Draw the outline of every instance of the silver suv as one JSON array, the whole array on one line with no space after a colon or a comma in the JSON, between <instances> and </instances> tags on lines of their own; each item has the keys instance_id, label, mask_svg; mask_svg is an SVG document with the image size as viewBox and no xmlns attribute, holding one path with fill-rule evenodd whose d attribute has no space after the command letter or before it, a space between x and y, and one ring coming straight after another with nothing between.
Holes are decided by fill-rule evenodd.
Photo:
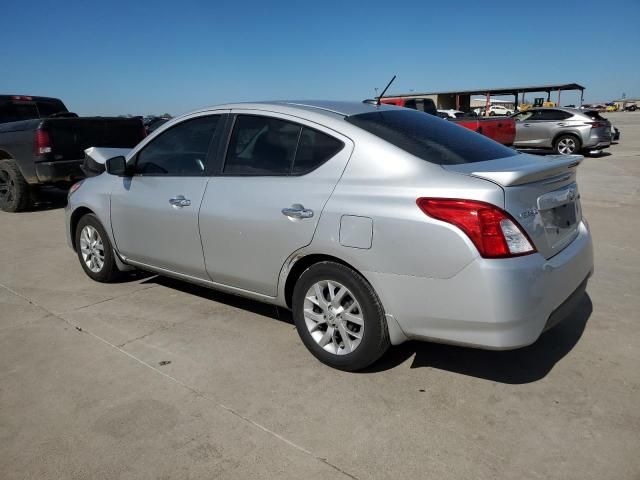
<instances>
[{"instance_id":1,"label":"silver suv","mask_svg":"<svg viewBox=\"0 0 640 480\"><path fill-rule=\"evenodd\" d=\"M564 317L580 299L593 266L591 236L581 210L575 175L580 156L552 158L521 154L483 136L426 113L400 107L343 102L282 102L226 105L200 110L169 121L125 155L107 159L106 172L75 185L70 191L66 215L67 238L87 276L100 282L114 281L122 270L140 268L292 309L299 336L314 356L333 367L351 371L363 368L381 356L389 346L410 339L434 340L492 349L509 349L531 344L546 329Z\"/></svg>"},{"instance_id":2,"label":"silver suv","mask_svg":"<svg viewBox=\"0 0 640 480\"><path fill-rule=\"evenodd\" d=\"M611 123L594 111L585 111L569 108L533 108L516 114L512 116L516 122L516 137L513 146L519 148L552 149L558 154L566 155L579 153L583 151L599 150L610 147L612 139Z\"/></svg>"}]
</instances>

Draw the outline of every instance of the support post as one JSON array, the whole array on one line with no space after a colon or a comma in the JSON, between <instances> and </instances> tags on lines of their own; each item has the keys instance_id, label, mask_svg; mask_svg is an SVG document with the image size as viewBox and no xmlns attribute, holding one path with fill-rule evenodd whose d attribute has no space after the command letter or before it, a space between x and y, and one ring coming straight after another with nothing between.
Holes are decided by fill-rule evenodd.
<instances>
[{"instance_id":1,"label":"support post","mask_svg":"<svg viewBox=\"0 0 640 480\"><path fill-rule=\"evenodd\" d=\"M518 93L516 92L514 96L515 97L514 106L514 113L518 111L518 105L519 107L518 100Z\"/></svg>"},{"instance_id":2,"label":"support post","mask_svg":"<svg viewBox=\"0 0 640 480\"><path fill-rule=\"evenodd\" d=\"M490 94L488 91L486 94L485 112L485 116L489 116L490 104L491 106L490 99Z\"/></svg>"},{"instance_id":3,"label":"support post","mask_svg":"<svg viewBox=\"0 0 640 480\"><path fill-rule=\"evenodd\" d=\"M560 89L558 90L557 105L555 106L559 107L561 106L560 102L561 96L561 91Z\"/></svg>"}]
</instances>

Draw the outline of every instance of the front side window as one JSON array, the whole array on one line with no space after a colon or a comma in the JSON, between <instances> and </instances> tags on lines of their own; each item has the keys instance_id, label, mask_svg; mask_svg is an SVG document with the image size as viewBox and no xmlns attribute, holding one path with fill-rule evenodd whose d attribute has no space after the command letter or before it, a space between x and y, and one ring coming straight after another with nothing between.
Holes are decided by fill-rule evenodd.
<instances>
[{"instance_id":1,"label":"front side window","mask_svg":"<svg viewBox=\"0 0 640 480\"><path fill-rule=\"evenodd\" d=\"M515 121L525 121L531 119L534 114L534 111L528 110L527 111L521 112L514 116Z\"/></svg>"},{"instance_id":2,"label":"front side window","mask_svg":"<svg viewBox=\"0 0 640 480\"><path fill-rule=\"evenodd\" d=\"M550 121L556 121L565 119L570 117L571 115L559 110L539 110L536 115L535 120Z\"/></svg>"},{"instance_id":3,"label":"front side window","mask_svg":"<svg viewBox=\"0 0 640 480\"><path fill-rule=\"evenodd\" d=\"M138 155L135 168L135 173L141 175L160 175L193 176L203 175L205 171L207 155L210 142L220 119L220 115L213 115L185 121L162 133L151 141Z\"/></svg>"},{"instance_id":4,"label":"front side window","mask_svg":"<svg viewBox=\"0 0 640 480\"><path fill-rule=\"evenodd\" d=\"M223 173L230 175L277 176L290 175L299 175L310 172L335 155L344 145L341 141L316 130L294 123L274 118L254 115L238 115L236 119L227 151Z\"/></svg>"},{"instance_id":5,"label":"front side window","mask_svg":"<svg viewBox=\"0 0 640 480\"><path fill-rule=\"evenodd\" d=\"M444 122L434 116L420 112L406 109L402 110L380 110L346 117L347 121L423 160L440 165L449 165L473 163L518 155L518 153L484 136L449 122Z\"/></svg>"}]
</instances>

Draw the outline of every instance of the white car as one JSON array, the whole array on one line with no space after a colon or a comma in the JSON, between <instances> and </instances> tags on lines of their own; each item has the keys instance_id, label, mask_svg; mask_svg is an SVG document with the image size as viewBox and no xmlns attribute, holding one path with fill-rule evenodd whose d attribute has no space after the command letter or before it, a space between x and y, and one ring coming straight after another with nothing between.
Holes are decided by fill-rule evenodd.
<instances>
[{"instance_id":1,"label":"white car","mask_svg":"<svg viewBox=\"0 0 640 480\"><path fill-rule=\"evenodd\" d=\"M508 116L512 114L513 110L508 108L501 105L491 105L489 108L489 116ZM485 108L480 108L473 110L479 115L484 115Z\"/></svg>"},{"instance_id":2,"label":"white car","mask_svg":"<svg viewBox=\"0 0 640 480\"><path fill-rule=\"evenodd\" d=\"M453 109L449 109L445 110L441 109L438 109L437 112L442 115L437 115L443 118L454 118L454 119L465 115L465 113L461 111Z\"/></svg>"}]
</instances>

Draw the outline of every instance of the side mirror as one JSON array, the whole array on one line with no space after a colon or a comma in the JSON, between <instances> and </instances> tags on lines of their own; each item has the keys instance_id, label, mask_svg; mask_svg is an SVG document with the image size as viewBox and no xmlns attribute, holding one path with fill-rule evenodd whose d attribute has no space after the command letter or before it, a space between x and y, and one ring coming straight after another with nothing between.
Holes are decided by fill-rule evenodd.
<instances>
[{"instance_id":1,"label":"side mirror","mask_svg":"<svg viewBox=\"0 0 640 480\"><path fill-rule=\"evenodd\" d=\"M106 172L112 175L121 176L127 176L127 167L126 160L124 156L118 156L106 160L105 165Z\"/></svg>"}]
</instances>

